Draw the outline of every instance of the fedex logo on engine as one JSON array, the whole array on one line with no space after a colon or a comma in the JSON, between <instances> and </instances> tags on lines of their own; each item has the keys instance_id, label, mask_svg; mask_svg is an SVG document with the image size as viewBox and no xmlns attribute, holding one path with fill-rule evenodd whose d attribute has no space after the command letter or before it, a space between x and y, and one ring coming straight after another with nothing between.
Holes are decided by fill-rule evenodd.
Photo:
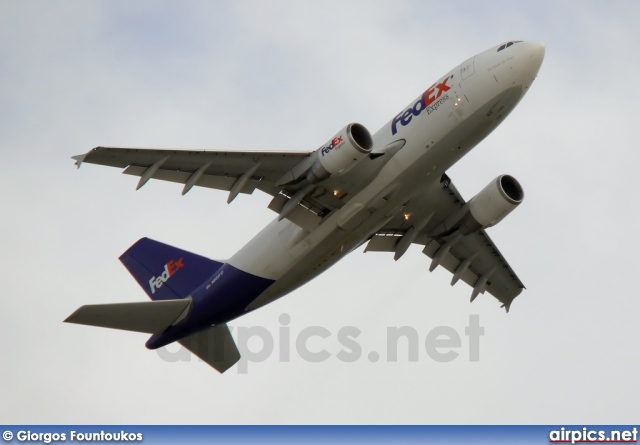
<instances>
[{"instance_id":1,"label":"fedex logo on engine","mask_svg":"<svg viewBox=\"0 0 640 445\"><path fill-rule=\"evenodd\" d=\"M150 279L149 283L151 294L155 294L156 290L162 287L162 285L166 283L170 277L174 275L177 271L183 267L183 258L176 260L171 260L165 265L164 270L159 276L155 276Z\"/></svg>"},{"instance_id":2,"label":"fedex logo on engine","mask_svg":"<svg viewBox=\"0 0 640 445\"><path fill-rule=\"evenodd\" d=\"M448 97L447 95L441 98L442 94L452 88L446 83L454 76L449 76L440 82L435 84L425 91L425 92L414 105L397 115L392 122L391 126L393 135L397 134L397 125L405 126L409 124L413 117L417 117L425 110L432 110L427 112L435 111Z\"/></svg>"},{"instance_id":3,"label":"fedex logo on engine","mask_svg":"<svg viewBox=\"0 0 640 445\"><path fill-rule=\"evenodd\" d=\"M321 152L322 156L324 156L332 150L338 146L343 143L343 136L335 136L337 137L333 138L330 144L326 146L321 148Z\"/></svg>"}]
</instances>

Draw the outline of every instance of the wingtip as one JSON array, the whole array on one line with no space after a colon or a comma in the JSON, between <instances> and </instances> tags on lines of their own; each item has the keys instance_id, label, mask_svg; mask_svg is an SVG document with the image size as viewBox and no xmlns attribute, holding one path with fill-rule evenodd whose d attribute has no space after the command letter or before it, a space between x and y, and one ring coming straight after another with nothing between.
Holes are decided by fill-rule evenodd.
<instances>
[{"instance_id":1,"label":"wingtip","mask_svg":"<svg viewBox=\"0 0 640 445\"><path fill-rule=\"evenodd\" d=\"M84 306L82 306L78 308L72 313L63 320L64 323L70 323L77 324L76 319L77 314L79 313Z\"/></svg>"},{"instance_id":2,"label":"wingtip","mask_svg":"<svg viewBox=\"0 0 640 445\"><path fill-rule=\"evenodd\" d=\"M75 160L75 164L77 167L77 169L79 169L83 162L86 156L86 154L82 154L80 155L72 156L71 159Z\"/></svg>"}]
</instances>

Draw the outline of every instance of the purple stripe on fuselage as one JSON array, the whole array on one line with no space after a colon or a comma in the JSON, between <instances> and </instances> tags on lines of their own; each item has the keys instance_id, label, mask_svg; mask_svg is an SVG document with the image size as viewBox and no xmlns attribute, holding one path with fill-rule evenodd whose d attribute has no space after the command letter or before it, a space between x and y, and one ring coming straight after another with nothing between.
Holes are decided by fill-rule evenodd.
<instances>
[{"instance_id":1,"label":"purple stripe on fuselage","mask_svg":"<svg viewBox=\"0 0 640 445\"><path fill-rule=\"evenodd\" d=\"M159 334L155 334L147 341L146 346L151 349L158 348L216 324L224 323L234 319L245 313L245 309L252 301L266 290L275 281L247 273L228 264L224 263L214 274L194 291L191 295L193 302L189 316L183 321Z\"/></svg>"}]
</instances>

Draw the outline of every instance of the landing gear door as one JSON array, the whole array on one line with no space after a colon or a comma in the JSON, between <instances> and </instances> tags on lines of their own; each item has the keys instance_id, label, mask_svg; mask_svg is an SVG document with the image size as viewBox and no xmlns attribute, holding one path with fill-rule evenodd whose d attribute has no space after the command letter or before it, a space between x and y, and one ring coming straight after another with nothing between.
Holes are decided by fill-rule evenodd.
<instances>
[{"instance_id":1,"label":"landing gear door","mask_svg":"<svg viewBox=\"0 0 640 445\"><path fill-rule=\"evenodd\" d=\"M463 81L467 79L475 73L474 63L475 57L473 57L462 63L461 68L461 78Z\"/></svg>"}]
</instances>

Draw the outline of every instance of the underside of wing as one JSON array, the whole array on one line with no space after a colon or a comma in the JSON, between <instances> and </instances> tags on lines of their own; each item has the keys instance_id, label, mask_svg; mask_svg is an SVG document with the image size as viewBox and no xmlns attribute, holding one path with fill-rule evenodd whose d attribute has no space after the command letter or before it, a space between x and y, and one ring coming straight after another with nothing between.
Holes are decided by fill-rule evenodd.
<instances>
[{"instance_id":1,"label":"underside of wing","mask_svg":"<svg viewBox=\"0 0 640 445\"><path fill-rule=\"evenodd\" d=\"M447 176L443 175L440 182L433 185L411 200L400 213L371 238L365 251L380 251L393 252L396 260L401 257L412 243L424 246L423 253L432 259L430 272L440 265L453 274L452 286L461 280L472 287L471 301L486 291L499 300L508 311L512 302L522 291L525 287L484 229L468 223L469 207Z\"/></svg>"},{"instance_id":2,"label":"underside of wing","mask_svg":"<svg viewBox=\"0 0 640 445\"><path fill-rule=\"evenodd\" d=\"M124 169L123 173L140 177L138 189L152 179L162 180L184 184L183 195L195 186L205 187L228 191L234 190L234 197L230 196L230 201L239 193L250 194L257 188L273 195L278 193L274 184L283 174L291 169L302 160L310 156L310 152L271 152L249 151L208 151L129 148L97 147L83 155L73 156L78 167L83 163L91 163Z\"/></svg>"},{"instance_id":3,"label":"underside of wing","mask_svg":"<svg viewBox=\"0 0 640 445\"><path fill-rule=\"evenodd\" d=\"M124 169L122 173L141 177L135 189L139 189L151 179L161 180L183 184L182 194L186 195L194 186L216 189L228 192L227 203L231 202L240 194L251 194L258 189L274 197L270 208L278 212L282 202L287 201L296 192L279 184L294 174L302 175L310 165L312 152L214 151L104 147L97 147L85 154L73 157L78 167L83 163L91 163ZM297 208L289 217L293 222L310 230L319 224L317 213L324 208L320 206L316 214L303 207Z\"/></svg>"},{"instance_id":4,"label":"underside of wing","mask_svg":"<svg viewBox=\"0 0 640 445\"><path fill-rule=\"evenodd\" d=\"M354 163L353 168L338 170L335 164L326 164L323 152L336 153L338 149L327 146L315 151L296 152L282 151L210 151L132 148L97 147L85 154L72 157L78 167L85 162L124 169L123 173L140 177L137 186L138 190L151 179L161 180L183 184L182 195L186 194L195 186L211 188L229 192L227 202L233 201L240 193L251 194L257 189L273 196L269 208L308 231L317 227L327 215L343 206L367 183L367 179L404 145L404 140L397 141L378 151L357 152L357 141L351 141L352 145L344 146L347 140L359 137L366 139L370 150L370 136L358 136L357 132L367 131L354 124L344 128L333 140L339 140L343 158ZM358 153L357 160L345 154L350 147Z\"/></svg>"}]
</instances>

